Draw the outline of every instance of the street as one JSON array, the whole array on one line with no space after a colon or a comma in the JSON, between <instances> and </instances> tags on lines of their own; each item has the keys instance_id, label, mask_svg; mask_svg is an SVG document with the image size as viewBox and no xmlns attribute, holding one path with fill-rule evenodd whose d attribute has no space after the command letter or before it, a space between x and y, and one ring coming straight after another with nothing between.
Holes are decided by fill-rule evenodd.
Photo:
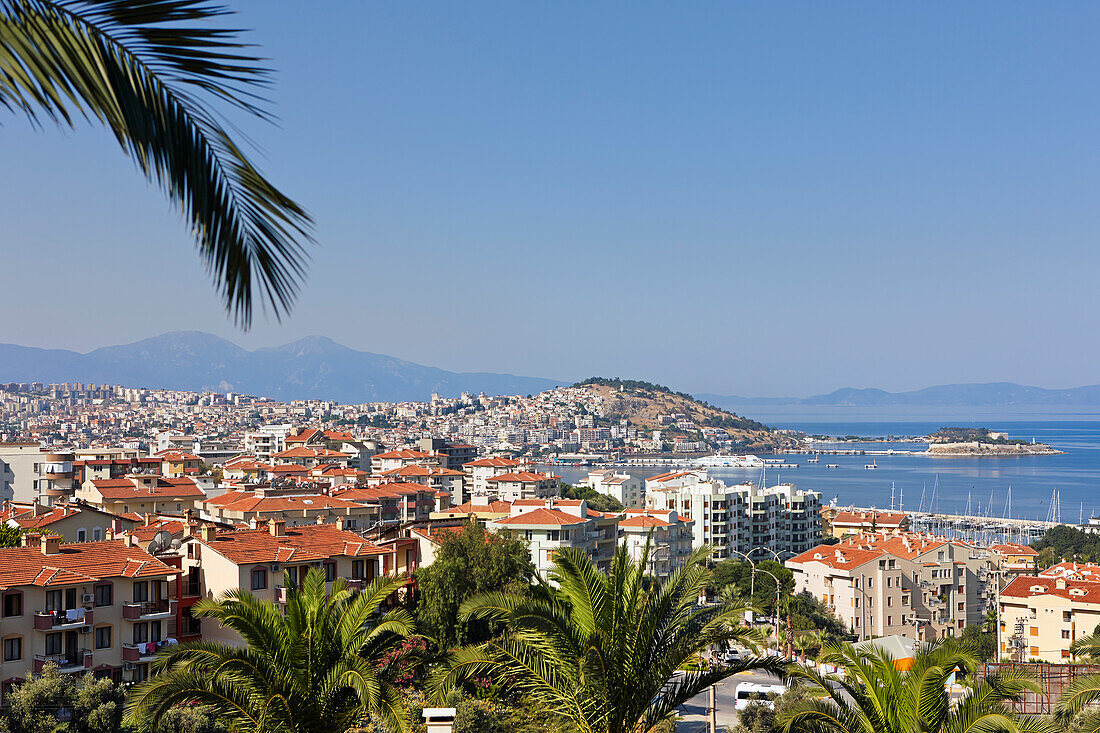
<instances>
[{"instance_id":1,"label":"street","mask_svg":"<svg viewBox=\"0 0 1100 733\"><path fill-rule=\"evenodd\" d=\"M735 706L735 693L737 685L743 682L751 682L763 684L778 684L781 680L771 675L760 673L743 673L732 677L716 686L716 721L718 731L737 725L737 712ZM681 718L677 726L677 733L707 733L709 724L707 710L709 693L704 693L694 698L680 709Z\"/></svg>"}]
</instances>

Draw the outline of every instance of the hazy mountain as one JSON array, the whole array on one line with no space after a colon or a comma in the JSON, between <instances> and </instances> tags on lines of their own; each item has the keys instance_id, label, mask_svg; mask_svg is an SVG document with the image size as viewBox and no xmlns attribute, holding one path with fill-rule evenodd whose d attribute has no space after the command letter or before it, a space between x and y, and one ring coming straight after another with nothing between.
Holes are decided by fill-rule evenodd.
<instances>
[{"instance_id":1,"label":"hazy mountain","mask_svg":"<svg viewBox=\"0 0 1100 733\"><path fill-rule=\"evenodd\" d=\"M282 399L330 399L345 402L427 400L433 392L455 397L463 392L495 394L530 394L564 384L552 380L493 373L457 373L373 353L357 351L323 337L308 337L283 346L248 351L228 341L202 332L172 332L129 344L99 348L86 354L64 350L49 350L0 343L0 382L89 382L153 388L230 391Z\"/></svg>"},{"instance_id":2,"label":"hazy mountain","mask_svg":"<svg viewBox=\"0 0 1100 733\"><path fill-rule=\"evenodd\" d=\"M801 398L749 398L732 395L700 394L698 398L722 407L734 407L774 405L797 405L851 407L992 407L1100 408L1100 385L1094 385L1058 390L1001 382L942 385L906 392L891 392L870 388L843 388L827 394Z\"/></svg>"}]
</instances>

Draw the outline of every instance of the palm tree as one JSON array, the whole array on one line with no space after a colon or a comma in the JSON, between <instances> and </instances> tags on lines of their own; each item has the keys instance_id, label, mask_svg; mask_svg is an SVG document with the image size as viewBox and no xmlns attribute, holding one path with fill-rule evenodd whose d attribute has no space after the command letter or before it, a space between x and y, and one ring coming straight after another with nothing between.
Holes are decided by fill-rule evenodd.
<instances>
[{"instance_id":1,"label":"palm tree","mask_svg":"<svg viewBox=\"0 0 1100 733\"><path fill-rule=\"evenodd\" d=\"M1095 706L1096 701L1100 699L1100 674L1091 674L1076 679L1065 689L1055 709L1055 718L1064 730L1072 730L1076 733L1100 733L1100 711ZM1094 663L1100 659L1100 633L1095 633L1075 641L1070 647L1070 651L1073 655Z\"/></svg>"},{"instance_id":2,"label":"palm tree","mask_svg":"<svg viewBox=\"0 0 1100 733\"><path fill-rule=\"evenodd\" d=\"M541 579L530 594L490 593L468 599L460 608L459 619L485 619L504 627L500 636L486 643L457 651L432 681L433 692L441 698L465 680L486 677L511 681L514 690L571 721L573 729L585 733L637 733L669 718L679 706L719 681L744 670L764 670L783 675L785 660L753 658L701 672L678 673L679 669L710 645L719 646L733 642L755 649L757 633L739 624L745 608L724 603L698 607L697 601L709 578L705 565L710 549L697 550L671 578L646 585L643 581L650 551L648 545L637 562L620 546L606 573L597 568L586 554L578 549L560 550L555 557L549 583Z\"/></svg>"},{"instance_id":3,"label":"palm tree","mask_svg":"<svg viewBox=\"0 0 1100 733\"><path fill-rule=\"evenodd\" d=\"M844 676L825 675L803 668L792 670L792 676L806 682L825 697L807 702L779 722L784 733L984 733L1015 733L1047 729L1037 719L1015 716L1008 704L1027 690L1039 691L1039 686L1025 673L1012 671L986 678L971 687L970 693L953 704L946 688L953 674L971 675L979 663L970 648L953 640L940 643L923 644L906 670L884 650L874 646L862 650L849 645L826 644L821 661L843 668Z\"/></svg>"},{"instance_id":4,"label":"palm tree","mask_svg":"<svg viewBox=\"0 0 1100 733\"><path fill-rule=\"evenodd\" d=\"M1100 660L1100 633L1094 632L1093 634L1075 640L1070 646L1070 651L1073 656L1078 657L1082 657L1089 660Z\"/></svg>"},{"instance_id":5,"label":"palm tree","mask_svg":"<svg viewBox=\"0 0 1100 733\"><path fill-rule=\"evenodd\" d=\"M206 704L235 730L257 733L321 733L346 730L359 717L374 711L402 730L406 723L395 691L380 678L378 669L384 656L394 650L401 639L413 632L413 619L403 608L379 613L384 602L406 582L394 576L375 579L361 592L351 590L341 578L327 592L324 571L311 569L299 590L288 583L292 592L283 615L274 605L238 588L228 592L219 600L203 599L194 606L194 615L211 619L241 635L247 646L234 646L211 641L200 641L172 647L157 661L158 673L136 687L127 706L128 721L140 729L155 729L167 711L180 704Z\"/></svg>"},{"instance_id":6,"label":"palm tree","mask_svg":"<svg viewBox=\"0 0 1100 733\"><path fill-rule=\"evenodd\" d=\"M306 212L261 175L235 141L214 106L219 105L271 120L261 93L271 74L237 37L238 31L212 26L211 21L229 12L207 0L0 0L0 106L23 113L35 124L47 119L70 127L78 118L95 119L109 128L127 155L180 206L197 240L199 252L229 312L244 329L250 326L254 296L279 319L290 308L304 273L305 253L302 242L310 241L311 220Z\"/></svg>"}]
</instances>

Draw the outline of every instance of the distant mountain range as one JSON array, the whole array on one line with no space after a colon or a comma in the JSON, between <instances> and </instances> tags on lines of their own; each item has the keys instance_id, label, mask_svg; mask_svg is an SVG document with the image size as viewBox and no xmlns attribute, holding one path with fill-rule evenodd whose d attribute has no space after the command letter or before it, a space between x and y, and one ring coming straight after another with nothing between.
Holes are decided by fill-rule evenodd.
<instances>
[{"instance_id":1,"label":"distant mountain range","mask_svg":"<svg viewBox=\"0 0 1100 733\"><path fill-rule=\"evenodd\" d=\"M445 396L457 396L463 392L509 395L537 393L565 383L554 380L494 373L458 373L405 361L389 356L353 350L324 337L308 337L283 346L248 351L227 340L202 332L189 331L168 333L129 344L100 348L88 353L0 344L0 382L94 382L140 387L204 391L230 391L284 400L305 399L328 399L350 404L374 401L427 401L433 392Z\"/></svg>"},{"instance_id":2,"label":"distant mountain range","mask_svg":"<svg viewBox=\"0 0 1100 733\"><path fill-rule=\"evenodd\" d=\"M753 398L730 395L698 394L698 398L725 409L759 406L778 406L793 405L839 407L969 407L996 408L1018 407L1037 408L1100 408L1100 385L1094 385L1058 390L1001 382L942 385L906 392L891 392L870 388L842 388L827 394L801 398Z\"/></svg>"}]
</instances>

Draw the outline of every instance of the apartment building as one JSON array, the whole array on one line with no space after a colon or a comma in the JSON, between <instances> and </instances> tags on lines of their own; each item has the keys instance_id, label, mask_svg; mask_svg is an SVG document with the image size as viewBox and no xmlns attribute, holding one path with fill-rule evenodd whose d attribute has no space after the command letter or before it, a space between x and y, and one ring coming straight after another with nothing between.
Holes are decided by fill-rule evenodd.
<instances>
[{"instance_id":1,"label":"apartment building","mask_svg":"<svg viewBox=\"0 0 1100 733\"><path fill-rule=\"evenodd\" d=\"M449 495L456 498L461 496L465 474L460 470L431 466L411 465L387 471L367 478L368 485L375 484L410 482L417 483L427 486L435 491L444 491Z\"/></svg>"},{"instance_id":2,"label":"apartment building","mask_svg":"<svg viewBox=\"0 0 1100 733\"><path fill-rule=\"evenodd\" d=\"M708 479L705 472L680 472L659 475L646 481L646 509L653 511L675 511L679 516L692 521L693 549L708 545L714 548L716 560L730 557L730 548L739 547L744 515L743 508L744 496L736 492L731 493L726 485L716 479Z\"/></svg>"},{"instance_id":3,"label":"apartment building","mask_svg":"<svg viewBox=\"0 0 1100 733\"><path fill-rule=\"evenodd\" d=\"M38 442L20 442L16 443L0 443L0 498L25 503L37 500L49 504L60 498L71 498L74 494L77 484L74 480L74 453L66 450L41 448Z\"/></svg>"},{"instance_id":4,"label":"apartment building","mask_svg":"<svg viewBox=\"0 0 1100 733\"><path fill-rule=\"evenodd\" d=\"M999 628L1000 654L1015 661L1039 660L1045 662L1062 663L1072 660L1068 648L1075 640L1090 635L1100 622L1100 583L1096 580L1083 580L1070 576L1021 576L1014 577L1001 591L999 598Z\"/></svg>"},{"instance_id":5,"label":"apartment building","mask_svg":"<svg viewBox=\"0 0 1100 733\"><path fill-rule=\"evenodd\" d=\"M228 492L221 496L206 501L202 504L209 517L224 524L257 526L272 519L281 520L291 527L312 524L320 522L329 523L342 519L348 529L366 527L377 521L378 515L377 511L365 505L343 498L305 491L296 487L274 488L267 486L261 486L252 491Z\"/></svg>"},{"instance_id":6,"label":"apartment building","mask_svg":"<svg viewBox=\"0 0 1100 733\"><path fill-rule=\"evenodd\" d=\"M603 513L588 509L587 503L582 500L545 499L512 502L510 516L489 522L486 527L494 531L511 531L528 542L533 563L539 572L545 574L552 568L555 553L562 549L571 547L581 549L602 569L607 569L614 554L618 536L618 515Z\"/></svg>"},{"instance_id":7,"label":"apartment building","mask_svg":"<svg viewBox=\"0 0 1100 733\"><path fill-rule=\"evenodd\" d=\"M692 521L679 517L675 510L659 511L639 509L627 509L618 523L619 544L625 546L631 558L636 561L641 560L647 543L651 546L647 564L647 573L661 579L666 579L681 568L691 553L693 544Z\"/></svg>"},{"instance_id":8,"label":"apartment building","mask_svg":"<svg viewBox=\"0 0 1100 733\"><path fill-rule=\"evenodd\" d=\"M445 457L437 453L408 449L403 449L377 453L371 457L371 474L378 474L412 465L441 467Z\"/></svg>"},{"instance_id":9,"label":"apartment building","mask_svg":"<svg viewBox=\"0 0 1100 733\"><path fill-rule=\"evenodd\" d=\"M367 507L377 513L377 520L384 522L406 522L427 520L436 506L435 493L430 487L421 484L409 482L394 482L372 486L357 487L335 492L332 497L357 503Z\"/></svg>"},{"instance_id":10,"label":"apartment building","mask_svg":"<svg viewBox=\"0 0 1100 733\"><path fill-rule=\"evenodd\" d=\"M512 503L498 500L491 496L484 494L475 494L470 500L459 505L438 509L430 514L430 519L466 519L471 518L482 523L511 516Z\"/></svg>"},{"instance_id":11,"label":"apartment building","mask_svg":"<svg viewBox=\"0 0 1100 733\"><path fill-rule=\"evenodd\" d=\"M614 498L625 507L642 508L645 504L645 482L641 479L624 473L620 473L610 470L599 470L590 472L585 481L586 485L598 492Z\"/></svg>"},{"instance_id":12,"label":"apartment building","mask_svg":"<svg viewBox=\"0 0 1100 733\"><path fill-rule=\"evenodd\" d=\"M289 424L281 424L277 425L267 425L244 434L243 445L244 452L254 456L261 461L270 463L276 453L286 450L286 439L295 432L293 426Z\"/></svg>"},{"instance_id":13,"label":"apartment building","mask_svg":"<svg viewBox=\"0 0 1100 733\"><path fill-rule=\"evenodd\" d=\"M182 572L179 590L180 626L183 638L195 637L232 644L241 643L236 634L214 622L195 619L189 610L199 598L218 598L228 591L240 588L280 607L290 598L291 585L301 583L311 568L323 568L327 580L346 579L352 587L360 587L381 575L415 569L415 558L410 569L408 557L391 547L375 544L346 529L343 522L288 527L285 521L273 519L257 529L218 530L212 525L188 526L179 551ZM415 542L407 543L415 552Z\"/></svg>"},{"instance_id":14,"label":"apartment building","mask_svg":"<svg viewBox=\"0 0 1100 733\"><path fill-rule=\"evenodd\" d=\"M0 628L3 637L0 652L0 690L5 697L12 684L40 670L48 661L58 664L63 673L94 673L108 675L119 681L140 681L148 675L149 665L161 645L173 643L175 608L170 599L168 582L180 572L139 548L121 540L67 544L57 535L25 534L23 547L0 548Z\"/></svg>"},{"instance_id":15,"label":"apartment building","mask_svg":"<svg viewBox=\"0 0 1100 733\"><path fill-rule=\"evenodd\" d=\"M466 443L451 443L443 439L427 437L429 438L422 438L417 442L417 446L421 451L443 455L442 468L461 471L464 464L476 460L478 451L477 447Z\"/></svg>"},{"instance_id":16,"label":"apartment building","mask_svg":"<svg viewBox=\"0 0 1100 733\"><path fill-rule=\"evenodd\" d=\"M914 637L915 628L912 622L912 593L904 588L902 569L897 558L880 549L867 549L845 545L823 545L788 559L784 565L793 572L796 593L808 593L826 604L860 640L882 636L899 635Z\"/></svg>"},{"instance_id":17,"label":"apartment building","mask_svg":"<svg viewBox=\"0 0 1100 733\"><path fill-rule=\"evenodd\" d=\"M455 497L456 503L468 501L472 495L485 495L491 493L488 479L510 473L529 471L534 467L529 461L525 461L501 457L487 457L463 464L463 470L466 475L462 497Z\"/></svg>"},{"instance_id":18,"label":"apartment building","mask_svg":"<svg viewBox=\"0 0 1100 733\"><path fill-rule=\"evenodd\" d=\"M67 543L105 540L113 532L116 537L140 524L134 515L126 516L115 515L98 508L78 503L60 502L50 507L35 501L29 507L7 503L1 515L9 525L14 524L27 531L48 529L52 533L58 535Z\"/></svg>"},{"instance_id":19,"label":"apartment building","mask_svg":"<svg viewBox=\"0 0 1100 733\"><path fill-rule=\"evenodd\" d=\"M910 523L908 515L902 512L841 510L834 507L827 507L821 510L829 527L829 535L838 539L866 532L885 531L908 531Z\"/></svg>"},{"instance_id":20,"label":"apartment building","mask_svg":"<svg viewBox=\"0 0 1100 733\"><path fill-rule=\"evenodd\" d=\"M560 495L560 476L552 474L523 471L500 474L486 480L489 493L495 495L501 500L514 502L518 500L554 497Z\"/></svg>"},{"instance_id":21,"label":"apartment building","mask_svg":"<svg viewBox=\"0 0 1100 733\"><path fill-rule=\"evenodd\" d=\"M272 456L276 466L283 465L292 465L311 469L321 465L338 465L342 467L347 467L352 457L350 454L321 447L293 446Z\"/></svg>"},{"instance_id":22,"label":"apartment building","mask_svg":"<svg viewBox=\"0 0 1100 733\"><path fill-rule=\"evenodd\" d=\"M77 498L88 504L114 514L139 513L159 513L181 514L200 506L206 495L193 478L168 478L157 474L131 473L120 479L86 480L76 491Z\"/></svg>"}]
</instances>

